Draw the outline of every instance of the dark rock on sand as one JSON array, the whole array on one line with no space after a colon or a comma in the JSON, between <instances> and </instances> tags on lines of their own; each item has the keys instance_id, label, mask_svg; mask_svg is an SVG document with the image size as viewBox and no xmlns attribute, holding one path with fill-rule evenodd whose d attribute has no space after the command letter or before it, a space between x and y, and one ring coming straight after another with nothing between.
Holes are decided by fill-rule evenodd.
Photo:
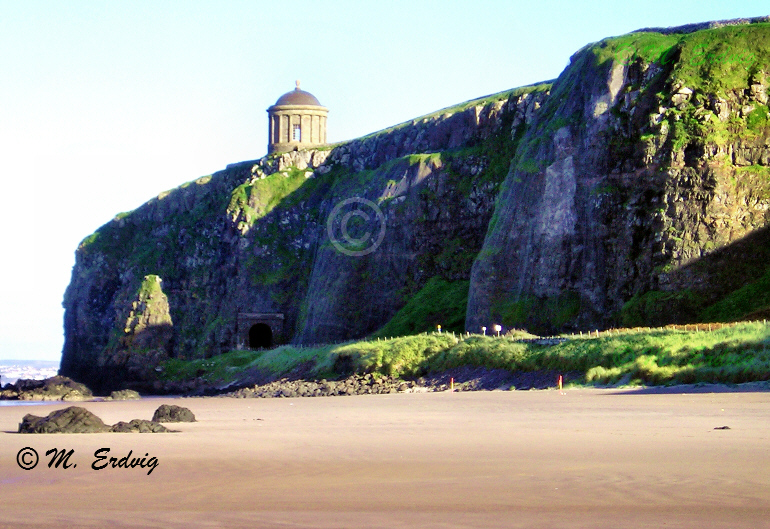
<instances>
[{"instance_id":1,"label":"dark rock on sand","mask_svg":"<svg viewBox=\"0 0 770 529\"><path fill-rule=\"evenodd\" d=\"M99 417L82 407L71 406L65 409L53 411L47 417L41 417L30 414L25 415L20 424L18 433L98 433L110 431L110 426L106 425Z\"/></svg>"},{"instance_id":2,"label":"dark rock on sand","mask_svg":"<svg viewBox=\"0 0 770 529\"><path fill-rule=\"evenodd\" d=\"M113 426L107 425L97 416L85 408L72 406L61 410L57 410L44 417L27 414L20 423L18 433L103 433L107 432L130 433L158 433L173 432L157 422L140 419L136 419L126 422L121 421Z\"/></svg>"},{"instance_id":3,"label":"dark rock on sand","mask_svg":"<svg viewBox=\"0 0 770 529\"><path fill-rule=\"evenodd\" d=\"M426 392L448 391L451 385L454 391L545 389L556 387L560 373L556 371L512 372L506 370L469 366L464 366L439 373L434 373L412 380L406 380L395 377L370 374L356 374L337 381L318 380L292 380L286 378L237 390L226 394L226 396L238 398L272 398L334 396ZM562 374L564 383L582 380L582 374L577 372L567 372Z\"/></svg>"},{"instance_id":4,"label":"dark rock on sand","mask_svg":"<svg viewBox=\"0 0 770 529\"><path fill-rule=\"evenodd\" d=\"M153 422L196 422L194 414L187 408L174 405L163 404L155 412L152 419Z\"/></svg>"},{"instance_id":5,"label":"dark rock on sand","mask_svg":"<svg viewBox=\"0 0 770 529\"><path fill-rule=\"evenodd\" d=\"M0 399L7 400L68 401L83 401L93 399L93 393L88 387L65 376L57 376L42 380L34 380L20 379L14 384L7 384L0 394Z\"/></svg>"},{"instance_id":6,"label":"dark rock on sand","mask_svg":"<svg viewBox=\"0 0 770 529\"><path fill-rule=\"evenodd\" d=\"M128 389L116 391L111 392L109 399L112 400L136 400L141 399L141 395L136 391Z\"/></svg>"},{"instance_id":7,"label":"dark rock on sand","mask_svg":"<svg viewBox=\"0 0 770 529\"><path fill-rule=\"evenodd\" d=\"M134 419L127 423L122 421L119 422L112 426L111 431L118 433L164 433L173 432L157 422L144 420L145 419Z\"/></svg>"}]
</instances>

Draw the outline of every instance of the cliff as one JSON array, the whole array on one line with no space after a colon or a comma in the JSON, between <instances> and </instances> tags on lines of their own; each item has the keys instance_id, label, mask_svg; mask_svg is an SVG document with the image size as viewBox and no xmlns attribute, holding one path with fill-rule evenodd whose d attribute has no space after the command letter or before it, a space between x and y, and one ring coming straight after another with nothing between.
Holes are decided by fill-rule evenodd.
<instances>
[{"instance_id":1,"label":"cliff","mask_svg":"<svg viewBox=\"0 0 770 529\"><path fill-rule=\"evenodd\" d=\"M346 340L375 332L432 279L467 292L471 263L481 247L499 185L505 177L517 143L548 93L548 83L489 96L353 141L323 149L289 152L238 164L163 193L132 212L119 215L79 245L71 282L65 295L65 342L61 371L102 390L121 385L141 385L153 379L153 370L167 357L203 358L249 344L239 314L282 314L284 330L275 342L319 343ZM435 317L454 319L458 330L463 326L465 297ZM148 285L153 286L158 303L146 304ZM141 322L159 321L158 325L136 325L139 313Z\"/></svg>"},{"instance_id":2,"label":"cliff","mask_svg":"<svg viewBox=\"0 0 770 529\"><path fill-rule=\"evenodd\" d=\"M752 295L765 278L770 197L770 129L767 102L770 23L754 21L750 24L645 31L605 40L578 51L557 80L485 97L346 143L243 162L161 194L133 212L119 215L79 245L70 286L65 295L65 343L60 372L102 390L151 384L156 368L167 357L204 358L244 345L249 340L246 318L269 314L283 317L274 337L276 342L315 343L338 341L379 333L419 332L440 324L449 329L477 331L496 322L542 332L652 322L683 321L763 309L761 296Z\"/></svg>"},{"instance_id":3,"label":"cliff","mask_svg":"<svg viewBox=\"0 0 770 529\"><path fill-rule=\"evenodd\" d=\"M659 32L642 32L605 40L579 51L553 86L552 94L521 142L498 199L497 206L482 249L473 267L466 325L472 331L490 320L539 332L742 317L729 309L731 292L763 279L770 259L767 228L770 199L770 135L767 92L770 63L770 26L765 22L696 30L697 26Z\"/></svg>"}]
</instances>

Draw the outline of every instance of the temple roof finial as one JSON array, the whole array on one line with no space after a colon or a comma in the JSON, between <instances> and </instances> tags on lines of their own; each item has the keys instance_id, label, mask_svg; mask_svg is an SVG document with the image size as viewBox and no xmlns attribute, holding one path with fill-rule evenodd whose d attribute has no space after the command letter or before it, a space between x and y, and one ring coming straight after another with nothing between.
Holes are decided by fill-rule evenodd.
<instances>
[{"instance_id":1,"label":"temple roof finial","mask_svg":"<svg viewBox=\"0 0 770 529\"><path fill-rule=\"evenodd\" d=\"M296 80L295 83L296 87L295 90L300 90L300 80Z\"/></svg>"}]
</instances>

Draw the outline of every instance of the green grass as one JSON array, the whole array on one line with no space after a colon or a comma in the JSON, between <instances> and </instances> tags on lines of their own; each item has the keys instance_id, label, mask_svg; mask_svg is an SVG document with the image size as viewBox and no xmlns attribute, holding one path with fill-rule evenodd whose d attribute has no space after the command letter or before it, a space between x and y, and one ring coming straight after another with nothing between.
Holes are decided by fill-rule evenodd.
<instances>
[{"instance_id":1,"label":"green grass","mask_svg":"<svg viewBox=\"0 0 770 529\"><path fill-rule=\"evenodd\" d=\"M366 341L356 342L336 347L331 350L331 356L320 366L322 370L327 369L333 369L334 365L342 364L359 373L369 372L392 376L407 377L418 376L427 373L430 360L439 353L455 345L458 340L451 334L444 332L402 337L378 341ZM340 363L340 358L348 360Z\"/></svg>"},{"instance_id":2,"label":"green grass","mask_svg":"<svg viewBox=\"0 0 770 529\"><path fill-rule=\"evenodd\" d=\"M292 167L288 171L275 173L251 183L244 183L235 188L232 193L230 203L227 209L227 213L235 218L240 216L245 223L250 226L269 213L288 196L296 191L306 182L306 172Z\"/></svg>"},{"instance_id":3,"label":"green grass","mask_svg":"<svg viewBox=\"0 0 770 529\"><path fill-rule=\"evenodd\" d=\"M675 35L665 35L657 33L631 33L620 37L605 39L590 48L596 57L596 63L601 66L611 60L617 63L630 63L638 59L648 62L665 62L671 49L679 42L681 36Z\"/></svg>"},{"instance_id":4,"label":"green grass","mask_svg":"<svg viewBox=\"0 0 770 529\"><path fill-rule=\"evenodd\" d=\"M334 347L330 345L312 348L303 348L287 345L268 350L235 350L209 358L192 360L170 359L163 364L163 373L162 378L166 380L185 380L200 377L210 382L229 382L243 375L246 370L257 369L264 372L278 374L287 373L303 363L312 362L317 366L322 365L329 358L330 352ZM323 374L319 368L314 371L319 374Z\"/></svg>"},{"instance_id":5,"label":"green grass","mask_svg":"<svg viewBox=\"0 0 770 529\"><path fill-rule=\"evenodd\" d=\"M763 276L755 281L749 283L740 288L706 309L701 314L701 320L706 321L734 321L743 318L749 314L763 310L770 310L770 268Z\"/></svg>"},{"instance_id":6,"label":"green grass","mask_svg":"<svg viewBox=\"0 0 770 529\"><path fill-rule=\"evenodd\" d=\"M435 330L440 324L443 330L461 332L464 328L469 285L469 281L447 281L438 277L432 277L421 290L411 297L405 306L395 314L392 319L372 336L377 337L387 337L408 335Z\"/></svg>"},{"instance_id":7,"label":"green grass","mask_svg":"<svg viewBox=\"0 0 770 529\"><path fill-rule=\"evenodd\" d=\"M353 372L412 377L466 365L515 371L552 370L583 373L585 384L615 384L619 382L652 385L683 383L735 383L770 380L770 326L762 323L742 323L712 331L685 331L673 329L629 329L596 337L574 337L556 345L544 345L507 338L475 335L459 336L448 333L427 333L384 340L371 340L309 348L286 346L267 351L234 351L208 359L191 361L170 360L165 364L164 377L175 380L201 376L209 380L232 380L246 369L257 368L277 374L288 372L301 364L311 363L310 376L329 378Z\"/></svg>"},{"instance_id":8,"label":"green grass","mask_svg":"<svg viewBox=\"0 0 770 529\"><path fill-rule=\"evenodd\" d=\"M770 44L770 23L760 23L748 25L725 27L703 30L687 34L634 33L607 39L590 46L598 65L617 63L631 63L638 59L648 62L655 62L665 67L672 67L671 77L678 80L691 89L723 95L737 87L747 87L749 77L762 70L768 64Z\"/></svg>"},{"instance_id":9,"label":"green grass","mask_svg":"<svg viewBox=\"0 0 770 529\"><path fill-rule=\"evenodd\" d=\"M658 325L670 320L673 313L678 317L678 321L696 321L698 312L702 309L703 301L699 295L689 289L680 291L669 292L659 291L649 291L642 294L636 294L622 307L620 317L623 326L629 327L653 325Z\"/></svg>"},{"instance_id":10,"label":"green grass","mask_svg":"<svg viewBox=\"0 0 770 529\"><path fill-rule=\"evenodd\" d=\"M635 33L609 38L584 48L594 59L597 67L607 70L620 64L655 63L660 67L658 76L663 76L671 87L656 94L660 106L666 107L664 125L668 129L667 146L676 153L692 144L725 146L738 140L751 141L764 135L770 121L767 106L755 102L755 109L744 117L733 115L724 123L708 109L707 101L715 96L724 99L730 99L734 94L748 89L750 84L765 79L770 65L770 23L723 27L685 34ZM685 86L694 92L685 105L672 106L671 92ZM641 88L644 95L646 88L629 85L628 90ZM660 89L660 84L653 81L650 85ZM556 85L568 84L561 81Z\"/></svg>"}]
</instances>

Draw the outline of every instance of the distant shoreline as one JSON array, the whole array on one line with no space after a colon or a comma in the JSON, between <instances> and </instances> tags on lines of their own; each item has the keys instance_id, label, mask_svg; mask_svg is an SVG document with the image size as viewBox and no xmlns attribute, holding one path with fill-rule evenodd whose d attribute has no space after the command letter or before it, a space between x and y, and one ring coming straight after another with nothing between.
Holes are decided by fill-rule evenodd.
<instances>
[{"instance_id":1,"label":"distant shoreline","mask_svg":"<svg viewBox=\"0 0 770 529\"><path fill-rule=\"evenodd\" d=\"M60 365L60 361L48 360L1 359L0 360L0 387L10 384L14 384L18 379L25 379L40 380L57 375Z\"/></svg>"}]
</instances>

